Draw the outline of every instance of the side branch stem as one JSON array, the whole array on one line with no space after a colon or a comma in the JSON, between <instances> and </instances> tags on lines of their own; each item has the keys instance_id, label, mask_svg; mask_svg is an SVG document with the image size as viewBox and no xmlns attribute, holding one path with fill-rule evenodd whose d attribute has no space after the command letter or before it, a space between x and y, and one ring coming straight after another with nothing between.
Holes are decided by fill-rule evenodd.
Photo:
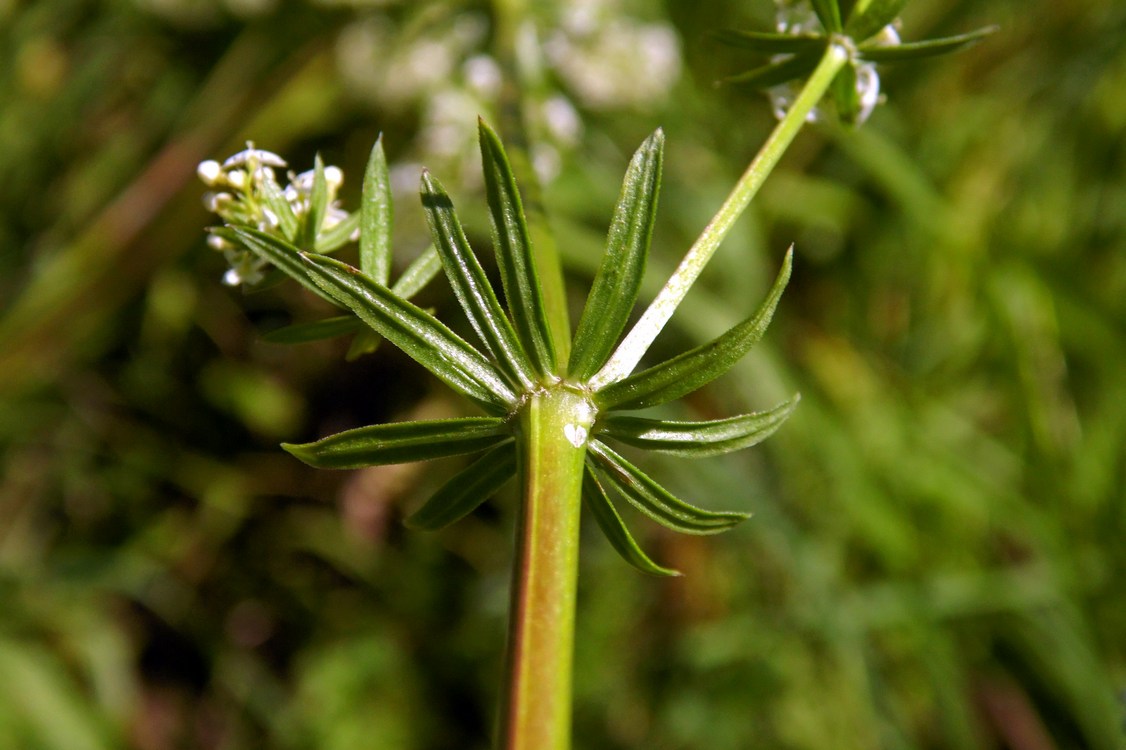
<instances>
[{"instance_id":1,"label":"side branch stem","mask_svg":"<svg viewBox=\"0 0 1126 750\"><path fill-rule=\"evenodd\" d=\"M733 189L726 200L685 256L666 284L602 369L591 380L589 384L595 391L629 375L666 324L731 228L747 207L843 66L848 60L847 51L840 44L832 43L828 47L820 62L785 116L778 124Z\"/></svg>"}]
</instances>

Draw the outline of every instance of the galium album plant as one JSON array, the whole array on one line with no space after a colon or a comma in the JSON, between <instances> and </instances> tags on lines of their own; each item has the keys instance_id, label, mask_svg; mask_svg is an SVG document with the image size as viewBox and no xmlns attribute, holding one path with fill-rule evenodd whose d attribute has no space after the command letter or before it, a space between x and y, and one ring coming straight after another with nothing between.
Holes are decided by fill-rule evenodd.
<instances>
[{"instance_id":1,"label":"galium album plant","mask_svg":"<svg viewBox=\"0 0 1126 750\"><path fill-rule=\"evenodd\" d=\"M670 359L635 372L645 353L793 138L828 93L843 121L860 123L874 104L872 63L949 51L986 33L904 45L890 26L904 3L895 0L819 1L811 4L783 3L777 32L725 32L723 40L774 56L765 66L730 80L771 89L781 122L658 295L623 338L643 278L660 190L665 135L659 130L641 144L628 165L609 228L605 252L573 335L562 299L562 272L550 247L535 246L511 162L496 132L479 120L479 138L494 250L504 295L492 287L462 228L452 200L435 176L423 171L420 195L434 244L391 285L393 211L386 158L377 140L365 172L360 211L348 215L335 202L343 173L317 159L313 169L279 183L280 156L251 146L225 161L200 164L200 177L214 189L205 202L225 222L208 239L231 263L226 283L260 285L285 275L345 311L344 315L275 332L275 341L301 341L355 332L352 354L370 351L384 338L478 407L479 416L364 426L308 443L283 445L292 455L317 468L348 469L469 454L477 456L407 519L408 527L437 530L467 515L514 478L520 494L506 673L498 734L500 747L528 750L561 750L570 746L570 699L580 507L585 504L614 549L637 570L662 577L679 574L648 557L628 529L615 504L624 501L667 528L692 535L725 532L748 517L746 512L709 510L679 499L614 449L618 444L691 458L714 456L754 445L774 432L796 407L797 395L767 411L705 421L669 421L633 414L691 393L725 373L763 336L791 273L790 251L762 305L727 333ZM443 270L478 340L471 344L408 298ZM353 240L359 243L359 267L350 266L328 255ZM802 87L784 96L776 88L808 75Z\"/></svg>"}]
</instances>

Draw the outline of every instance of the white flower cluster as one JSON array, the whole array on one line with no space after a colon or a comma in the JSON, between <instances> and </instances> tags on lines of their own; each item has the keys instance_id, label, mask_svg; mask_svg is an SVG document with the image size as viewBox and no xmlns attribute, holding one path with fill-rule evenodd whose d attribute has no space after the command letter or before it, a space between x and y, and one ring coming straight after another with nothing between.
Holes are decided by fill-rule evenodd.
<instances>
[{"instance_id":1,"label":"white flower cluster","mask_svg":"<svg viewBox=\"0 0 1126 750\"><path fill-rule=\"evenodd\" d=\"M543 0L536 7L535 22L529 19L516 32L516 55L524 88L522 108L533 146L532 163L541 180L549 183L559 172L566 156L581 144L584 125L581 110L647 109L665 101L681 73L682 59L676 30L667 23L641 21L630 9L648 5L641 0ZM480 181L476 118L496 112L503 78L501 64L487 52L490 33L488 16L470 12L427 18L426 22L404 26L381 14L372 14L345 27L336 44L337 64L350 91L377 104L384 110L417 110L419 126L413 153L425 155L432 169L445 160L444 171L459 171L464 182ZM404 162L391 171L395 189L415 190L419 165Z\"/></svg>"},{"instance_id":2,"label":"white flower cluster","mask_svg":"<svg viewBox=\"0 0 1126 750\"><path fill-rule=\"evenodd\" d=\"M809 0L777 0L776 26L777 32L795 35L823 35L825 31L816 15ZM883 99L880 94L880 79L874 64L856 59L855 50L849 45L849 53L852 58L850 62L856 74L856 88L859 98L860 106L856 121L858 125L864 123ZM798 88L793 81L770 88L767 92L776 118L782 120L798 95ZM882 46L891 46L900 44L900 37L894 25L887 25L872 40ZM814 122L824 117L819 108L814 108L807 117L807 121ZM787 56L779 56L775 60L783 59Z\"/></svg>"},{"instance_id":3,"label":"white flower cluster","mask_svg":"<svg viewBox=\"0 0 1126 750\"><path fill-rule=\"evenodd\" d=\"M618 0L576 0L560 5L560 25L545 41L545 53L551 65L586 107L600 110L649 107L663 101L680 75L681 59L679 39L671 26L663 23L643 23L623 13Z\"/></svg>"},{"instance_id":4,"label":"white flower cluster","mask_svg":"<svg viewBox=\"0 0 1126 750\"><path fill-rule=\"evenodd\" d=\"M255 228L297 244L300 229L308 219L315 176L315 169L296 174L288 172L288 183L283 190L278 183L275 170L287 168L286 162L275 153L257 148L249 141L247 148L221 162L208 160L198 164L197 175L211 190L204 195L204 206L229 225ZM208 239L208 246L223 253L230 267L224 276L224 283L234 286L261 282L267 264L255 254L213 233ZM327 205L317 232L318 237L350 218L350 214L339 207L336 197L343 180L343 171L334 165L323 168L327 197ZM358 239L358 230L346 239ZM278 208L287 213L284 218L279 216Z\"/></svg>"}]
</instances>

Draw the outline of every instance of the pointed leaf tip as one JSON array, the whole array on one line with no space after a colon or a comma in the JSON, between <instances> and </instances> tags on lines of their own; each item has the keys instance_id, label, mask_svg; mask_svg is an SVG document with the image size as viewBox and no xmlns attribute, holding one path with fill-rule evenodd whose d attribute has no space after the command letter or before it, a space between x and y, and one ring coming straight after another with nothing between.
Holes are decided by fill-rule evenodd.
<instances>
[{"instance_id":1,"label":"pointed leaf tip","mask_svg":"<svg viewBox=\"0 0 1126 750\"><path fill-rule=\"evenodd\" d=\"M715 456L753 446L771 436L792 414L801 396L796 396L766 411L713 420L692 422L684 421L659 420L611 414L599 423L598 432L626 444L645 449L693 458Z\"/></svg>"},{"instance_id":2,"label":"pointed leaf tip","mask_svg":"<svg viewBox=\"0 0 1126 750\"><path fill-rule=\"evenodd\" d=\"M680 571L658 565L640 548L591 469L588 465L584 473L583 486L583 494L584 500L599 526L613 547L624 560L641 572L652 575L674 577L682 575Z\"/></svg>"},{"instance_id":3,"label":"pointed leaf tip","mask_svg":"<svg viewBox=\"0 0 1126 750\"><path fill-rule=\"evenodd\" d=\"M870 44L862 45L859 50L860 57L871 62L884 63L894 63L910 61L947 54L975 44L999 30L999 26L994 25L956 36L936 38L917 42L906 42L896 45L880 45Z\"/></svg>"},{"instance_id":4,"label":"pointed leaf tip","mask_svg":"<svg viewBox=\"0 0 1126 750\"><path fill-rule=\"evenodd\" d=\"M516 394L499 371L480 353L430 314L368 278L357 269L325 256L303 255L305 262L302 269L312 281L337 302L349 308L369 326L449 385L494 413L506 413L516 399Z\"/></svg>"},{"instance_id":5,"label":"pointed leaf tip","mask_svg":"<svg viewBox=\"0 0 1126 750\"><path fill-rule=\"evenodd\" d=\"M319 468L338 469L351 469L379 465L413 462L479 451L510 439L505 422L502 418L471 417L462 418L378 424L357 428L332 435L310 443L300 444L284 443L282 448L306 464Z\"/></svg>"},{"instance_id":6,"label":"pointed leaf tip","mask_svg":"<svg viewBox=\"0 0 1126 750\"><path fill-rule=\"evenodd\" d=\"M317 153L314 159L313 181L309 197L309 205L305 220L302 249L309 250L313 249L327 210L328 196L328 189L324 166L321 156Z\"/></svg>"},{"instance_id":7,"label":"pointed leaf tip","mask_svg":"<svg viewBox=\"0 0 1126 750\"><path fill-rule=\"evenodd\" d=\"M719 512L706 510L687 503L675 497L666 489L600 441L592 440L588 445L588 463L602 483L613 486L621 496L655 521L678 532L690 534L715 534L725 531L750 517L749 513L733 511Z\"/></svg>"},{"instance_id":8,"label":"pointed leaf tip","mask_svg":"<svg viewBox=\"0 0 1126 750\"><path fill-rule=\"evenodd\" d=\"M496 257L512 323L524 349L540 376L552 375L556 368L556 352L543 293L535 263L530 231L512 168L499 137L483 119L479 119L479 139L487 201L490 211Z\"/></svg>"},{"instance_id":9,"label":"pointed leaf tip","mask_svg":"<svg viewBox=\"0 0 1126 750\"><path fill-rule=\"evenodd\" d=\"M845 26L845 32L855 43L860 44L877 34L888 25L892 24L899 15L906 4L906 0L870 0L869 2L858 4L851 14Z\"/></svg>"},{"instance_id":10,"label":"pointed leaf tip","mask_svg":"<svg viewBox=\"0 0 1126 750\"><path fill-rule=\"evenodd\" d=\"M715 339L671 359L601 388L595 395L595 400L601 409L641 409L668 402L694 391L724 374L763 337L791 275L793 254L792 247L787 252L781 268L766 299L754 314Z\"/></svg>"},{"instance_id":11,"label":"pointed leaf tip","mask_svg":"<svg viewBox=\"0 0 1126 750\"><path fill-rule=\"evenodd\" d=\"M627 169L608 233L606 250L594 281L576 331L570 359L569 374L579 380L589 379L609 358L628 320L638 295L645 269L655 222L663 162L664 134L659 127L635 152Z\"/></svg>"},{"instance_id":12,"label":"pointed leaf tip","mask_svg":"<svg viewBox=\"0 0 1126 750\"><path fill-rule=\"evenodd\" d=\"M362 203L360 213L360 269L377 282L385 286L389 283L392 255L393 208L388 165L382 144L382 133L373 146L364 175L362 190Z\"/></svg>"},{"instance_id":13,"label":"pointed leaf tip","mask_svg":"<svg viewBox=\"0 0 1126 750\"><path fill-rule=\"evenodd\" d=\"M499 302L485 273L468 243L451 200L439 182L427 173L422 176L422 202L435 247L442 259L442 264L457 299L482 343L499 365L510 385L522 391L530 388L536 379L533 367L517 335Z\"/></svg>"},{"instance_id":14,"label":"pointed leaf tip","mask_svg":"<svg viewBox=\"0 0 1126 750\"><path fill-rule=\"evenodd\" d=\"M823 26L827 31L837 33L842 32L842 19L838 0L811 0L811 4L815 13Z\"/></svg>"}]
</instances>

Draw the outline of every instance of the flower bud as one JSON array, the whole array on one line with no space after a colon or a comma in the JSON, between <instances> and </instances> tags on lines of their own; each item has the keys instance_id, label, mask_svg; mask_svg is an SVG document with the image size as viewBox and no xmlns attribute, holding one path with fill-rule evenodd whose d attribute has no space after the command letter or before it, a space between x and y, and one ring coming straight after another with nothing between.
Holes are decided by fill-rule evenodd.
<instances>
[{"instance_id":1,"label":"flower bud","mask_svg":"<svg viewBox=\"0 0 1126 750\"><path fill-rule=\"evenodd\" d=\"M210 187L214 187L218 184L223 173L221 165L216 160L207 160L200 163L197 168L197 174L201 180L205 184Z\"/></svg>"}]
</instances>

